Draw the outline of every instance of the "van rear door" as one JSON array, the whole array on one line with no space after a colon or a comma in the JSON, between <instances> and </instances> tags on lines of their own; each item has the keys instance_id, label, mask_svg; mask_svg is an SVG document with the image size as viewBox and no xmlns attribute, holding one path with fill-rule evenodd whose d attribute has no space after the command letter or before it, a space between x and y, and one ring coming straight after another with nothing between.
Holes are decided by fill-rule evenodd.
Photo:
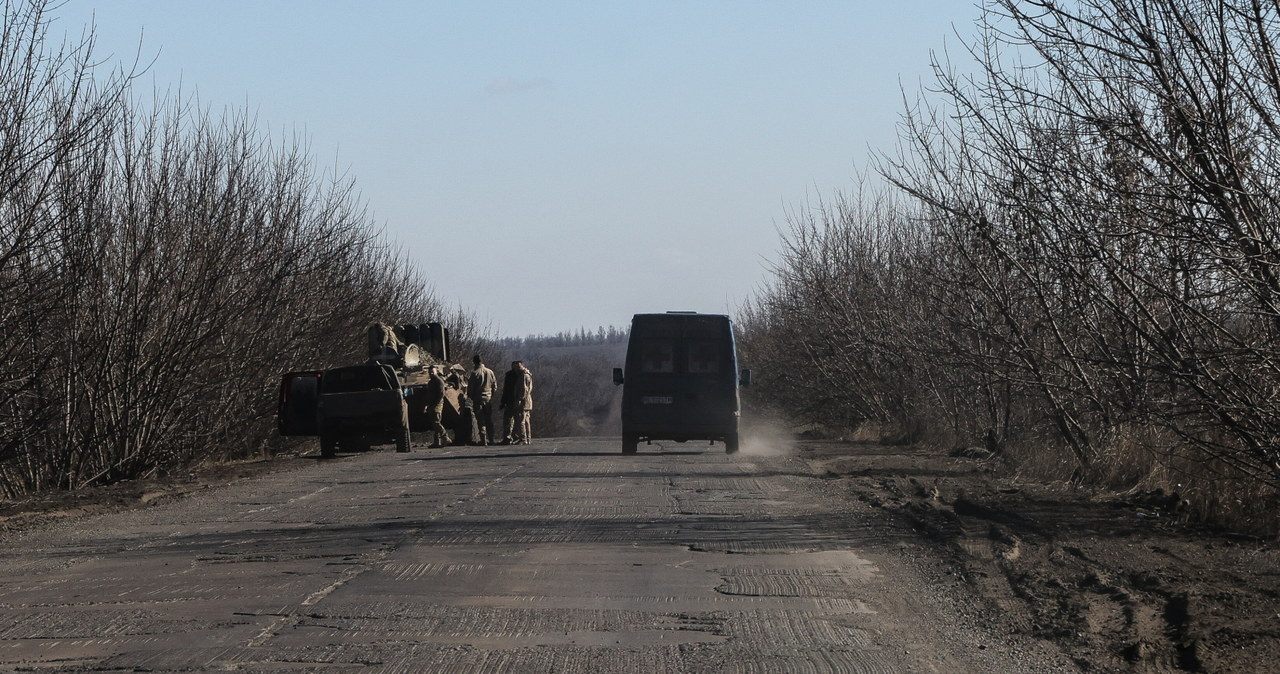
<instances>
[{"instance_id":1,"label":"van rear door","mask_svg":"<svg viewBox=\"0 0 1280 674\"><path fill-rule=\"evenodd\" d=\"M277 415L278 428L282 436L319 436L318 412L320 371L303 371L288 373L283 375L279 392Z\"/></svg>"}]
</instances>

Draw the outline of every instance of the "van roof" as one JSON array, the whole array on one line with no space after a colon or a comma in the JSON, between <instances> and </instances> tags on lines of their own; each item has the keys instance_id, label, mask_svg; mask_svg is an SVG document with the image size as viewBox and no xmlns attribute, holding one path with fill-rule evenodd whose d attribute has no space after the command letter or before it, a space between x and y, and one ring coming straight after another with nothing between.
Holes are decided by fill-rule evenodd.
<instances>
[{"instance_id":1,"label":"van roof","mask_svg":"<svg viewBox=\"0 0 1280 674\"><path fill-rule=\"evenodd\" d=\"M701 313L693 311L668 311L664 313L639 313L633 315L633 319L643 317L659 317L682 316L695 316L728 318L727 314L719 314Z\"/></svg>"}]
</instances>

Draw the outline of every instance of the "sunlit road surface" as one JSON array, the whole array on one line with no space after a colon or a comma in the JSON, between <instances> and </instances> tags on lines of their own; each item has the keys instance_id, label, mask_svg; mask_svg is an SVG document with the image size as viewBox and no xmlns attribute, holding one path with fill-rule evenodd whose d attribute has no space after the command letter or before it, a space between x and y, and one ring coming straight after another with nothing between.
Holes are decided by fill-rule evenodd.
<instances>
[{"instance_id":1,"label":"sunlit road surface","mask_svg":"<svg viewBox=\"0 0 1280 674\"><path fill-rule=\"evenodd\" d=\"M378 452L344 457L202 493L177 502L128 513L81 519L4 540L0 586L0 670L247 671L779 672L1026 671L1029 665L1008 647L986 647L911 570L871 559L896 559L893 539L840 504L832 483L810 475L795 458L726 454L702 443L643 446L636 456L620 455L618 439L543 440L531 446Z\"/></svg>"}]
</instances>

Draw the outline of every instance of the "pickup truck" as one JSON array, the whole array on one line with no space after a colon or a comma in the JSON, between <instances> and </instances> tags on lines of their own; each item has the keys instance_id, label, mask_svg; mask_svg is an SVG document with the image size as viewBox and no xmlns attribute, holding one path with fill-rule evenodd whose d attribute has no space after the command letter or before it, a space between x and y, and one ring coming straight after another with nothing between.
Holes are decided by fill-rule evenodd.
<instances>
[{"instance_id":1,"label":"pickup truck","mask_svg":"<svg viewBox=\"0 0 1280 674\"><path fill-rule=\"evenodd\" d=\"M405 398L405 388L395 370L388 364L370 363L309 372L296 372L285 375L281 385L278 420L282 435L319 435L322 458L333 458L340 447L343 451L360 451L379 444L395 444L397 452L408 452L410 448L409 408Z\"/></svg>"},{"instance_id":2,"label":"pickup truck","mask_svg":"<svg viewBox=\"0 0 1280 674\"><path fill-rule=\"evenodd\" d=\"M322 458L332 458L338 450L359 451L377 444L394 444L399 452L410 452L410 433L432 430L421 404L409 405L406 398L423 392L430 379L422 368L429 363L446 363L449 352L449 330L439 323L391 325L377 321L368 327L368 361L363 364L319 370L292 372L283 375L280 385L277 412L278 428L282 436L319 436ZM458 419L462 403L457 390L445 390L444 424L452 429Z\"/></svg>"}]
</instances>

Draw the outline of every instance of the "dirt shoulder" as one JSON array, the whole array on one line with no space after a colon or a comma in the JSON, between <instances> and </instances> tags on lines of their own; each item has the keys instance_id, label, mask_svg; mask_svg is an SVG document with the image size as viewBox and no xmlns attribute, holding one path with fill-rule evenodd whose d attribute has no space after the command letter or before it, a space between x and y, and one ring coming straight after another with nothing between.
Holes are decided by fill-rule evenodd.
<instances>
[{"instance_id":1,"label":"dirt shoulder","mask_svg":"<svg viewBox=\"0 0 1280 674\"><path fill-rule=\"evenodd\" d=\"M1003 476L996 461L942 454L918 449L828 442L807 442L797 451L816 473L837 482L846 496L866 502L910 529L950 565L950 575L975 597L991 628L1053 641L1085 671L1134 671L1250 672L1273 671L1280 658L1280 550L1276 541L1224 534L1188 523L1178 514L1176 501L1161 494L1120 495L1091 493L1058 485L1030 483Z\"/></svg>"},{"instance_id":2,"label":"dirt shoulder","mask_svg":"<svg viewBox=\"0 0 1280 674\"><path fill-rule=\"evenodd\" d=\"M73 492L59 491L36 494L17 500L0 500L0 535L28 529L52 522L81 516L114 512L167 502L197 492L227 485L240 480L274 472L297 469L311 465L318 458L314 455L283 454L272 458L205 465L180 474L127 481L105 486L92 487Z\"/></svg>"}]
</instances>

